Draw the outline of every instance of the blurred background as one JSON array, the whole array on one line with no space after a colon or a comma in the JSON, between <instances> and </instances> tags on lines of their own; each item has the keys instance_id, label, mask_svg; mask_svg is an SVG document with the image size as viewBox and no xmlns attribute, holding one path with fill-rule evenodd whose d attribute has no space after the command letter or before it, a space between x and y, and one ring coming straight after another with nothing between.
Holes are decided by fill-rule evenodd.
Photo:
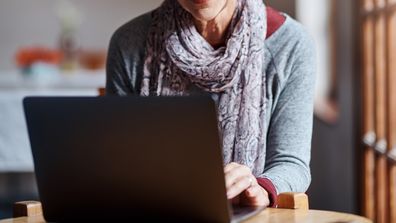
<instances>
[{"instance_id":1,"label":"blurred background","mask_svg":"<svg viewBox=\"0 0 396 223\"><path fill-rule=\"evenodd\" d=\"M98 94L97 89L105 86L105 60L108 44L112 34L118 27L135 17L158 6L161 1L157 0L140 1L136 0L45 0L0 0L0 7L0 218L11 217L12 203L18 200L33 199L38 199L37 190L33 170L32 158L23 113L21 99L28 95L77 95L94 96Z\"/></svg>"},{"instance_id":2,"label":"blurred background","mask_svg":"<svg viewBox=\"0 0 396 223\"><path fill-rule=\"evenodd\" d=\"M267 4L290 15L304 24L315 40L318 54L318 75L315 105L315 116L312 149L312 184L308 192L311 208L363 214L380 222L386 222L392 218L390 207L396 199L383 199L396 194L392 192L396 184L388 184L394 179L392 174L393 160L385 154L392 149L393 126L380 117L392 118L390 114L396 109L390 101L393 97L381 98L384 94L376 84L382 83L385 89L390 90L395 70L390 62L394 55L395 48L389 40L396 31L392 27L396 26L394 21L395 1L367 0L363 1L349 0L265 0ZM0 0L0 219L10 217L12 205L15 201L38 199L31 154L23 114L21 100L28 95L78 95L93 96L98 94L98 88L105 87L105 63L107 47L112 34L117 28L131 19L158 6L162 0L36 0L32 1L20 0ZM377 141L388 139L384 153L375 152ZM375 165L380 157L384 155L387 165ZM385 107L377 112L374 105L383 102ZM366 123L375 123L379 115L382 125L371 124L367 127ZM380 138L375 132L381 128L386 129ZM375 23L383 12L384 23ZM378 181L375 177L377 173L384 176ZM366 102L363 98L375 98ZM361 138L366 135L363 145ZM377 194L378 190L387 192ZM371 20L371 26L365 24ZM383 74L380 66L384 67Z\"/></svg>"}]
</instances>

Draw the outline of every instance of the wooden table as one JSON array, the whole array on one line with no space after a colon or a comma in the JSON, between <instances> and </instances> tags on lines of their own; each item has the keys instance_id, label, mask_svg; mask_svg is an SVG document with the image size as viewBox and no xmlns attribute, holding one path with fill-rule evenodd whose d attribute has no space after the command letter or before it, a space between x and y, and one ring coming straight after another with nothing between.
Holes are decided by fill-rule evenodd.
<instances>
[{"instance_id":1,"label":"wooden table","mask_svg":"<svg viewBox=\"0 0 396 223\"><path fill-rule=\"evenodd\" d=\"M247 223L372 223L372 221L362 217L354 215L335 212L324 211L314 210L303 210L281 209L268 208L258 215L244 222ZM45 223L45 222L42 216L37 216L35 217L24 217L12 219L2 220L1 219L0 223Z\"/></svg>"}]
</instances>

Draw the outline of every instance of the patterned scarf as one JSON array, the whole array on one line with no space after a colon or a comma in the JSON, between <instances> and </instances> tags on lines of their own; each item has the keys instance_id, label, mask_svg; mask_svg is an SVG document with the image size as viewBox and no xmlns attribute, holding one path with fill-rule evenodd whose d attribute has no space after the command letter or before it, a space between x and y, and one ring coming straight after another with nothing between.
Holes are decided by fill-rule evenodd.
<instances>
[{"instance_id":1,"label":"patterned scarf","mask_svg":"<svg viewBox=\"0 0 396 223\"><path fill-rule=\"evenodd\" d=\"M238 0L238 6L234 14L227 36L226 46L215 49L199 34L194 25L192 15L183 9L176 0L166 0L152 15L152 23L148 36L143 78L141 88L141 96L153 95L160 96L168 96L189 95L188 90L193 84L206 92L219 94L219 98L217 111L220 131L222 138L223 155L224 163L236 162L247 166L257 175L264 173L266 138L264 134L265 122L265 76L263 68L264 54L264 44L267 28L265 4L260 0Z\"/></svg>"}]
</instances>

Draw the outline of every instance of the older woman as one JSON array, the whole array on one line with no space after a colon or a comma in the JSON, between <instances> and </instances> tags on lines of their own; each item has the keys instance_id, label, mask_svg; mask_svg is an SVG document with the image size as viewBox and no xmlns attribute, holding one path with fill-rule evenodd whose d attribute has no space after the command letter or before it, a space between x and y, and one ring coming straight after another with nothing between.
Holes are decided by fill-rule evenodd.
<instances>
[{"instance_id":1,"label":"older woman","mask_svg":"<svg viewBox=\"0 0 396 223\"><path fill-rule=\"evenodd\" d=\"M209 92L217 103L219 128L222 135L227 195L230 200L245 205L257 206L266 205L276 205L276 194L287 191L306 192L311 180L309 164L312 127L313 97L315 62L312 41L301 26L291 18L268 7L260 0L166 0L158 9L134 19L117 30L110 43L107 68L107 94L112 95L170 96L175 95L189 95L201 92Z\"/></svg>"}]
</instances>

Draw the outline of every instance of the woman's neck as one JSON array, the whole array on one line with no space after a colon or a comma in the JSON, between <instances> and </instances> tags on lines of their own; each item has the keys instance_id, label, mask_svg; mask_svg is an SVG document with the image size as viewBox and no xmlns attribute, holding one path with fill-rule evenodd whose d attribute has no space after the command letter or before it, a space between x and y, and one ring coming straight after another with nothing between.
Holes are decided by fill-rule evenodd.
<instances>
[{"instance_id":1,"label":"woman's neck","mask_svg":"<svg viewBox=\"0 0 396 223\"><path fill-rule=\"evenodd\" d=\"M209 21L205 21L194 19L194 23L198 31L209 44L216 48L220 47L225 45L226 41L226 34L230 25L232 19L237 6L237 0L229 0L215 18Z\"/></svg>"}]
</instances>

